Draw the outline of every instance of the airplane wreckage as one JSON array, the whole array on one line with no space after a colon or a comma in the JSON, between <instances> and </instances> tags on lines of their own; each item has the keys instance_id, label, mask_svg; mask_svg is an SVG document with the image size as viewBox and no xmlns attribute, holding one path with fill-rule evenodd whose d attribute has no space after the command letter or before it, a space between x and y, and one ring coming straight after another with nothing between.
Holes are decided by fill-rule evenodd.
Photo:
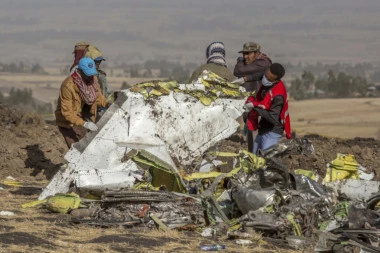
<instances>
[{"instance_id":1,"label":"airplane wreckage","mask_svg":"<svg viewBox=\"0 0 380 253\"><path fill-rule=\"evenodd\" d=\"M196 82L189 84L179 84L175 81L154 81L138 84L129 89L118 92L117 98L97 124L100 129L96 132L89 132L84 139L72 146L65 156L67 162L53 178L35 202L27 203L22 207L29 207L42 204L51 211L71 214L73 222L86 223L94 225L112 225L157 227L165 231L172 229L202 229L202 236L213 236L228 235L232 238L249 238L250 231L259 231L263 236L282 240L295 249L304 249L312 247L317 252L333 251L337 247L358 247L363 252L379 252L380 218L380 182L372 180L375 175L367 173L350 154L338 154L336 159L330 162L324 180L317 180L313 171L303 170L290 171L281 162L281 157L289 152L297 152L303 155L314 153L313 144L306 139L294 139L262 151L257 156L244 150L235 153L215 151L212 146L234 134L240 125L237 120L243 113L243 105L248 94L240 87L226 81L213 73L205 71Z\"/></svg>"}]
</instances>

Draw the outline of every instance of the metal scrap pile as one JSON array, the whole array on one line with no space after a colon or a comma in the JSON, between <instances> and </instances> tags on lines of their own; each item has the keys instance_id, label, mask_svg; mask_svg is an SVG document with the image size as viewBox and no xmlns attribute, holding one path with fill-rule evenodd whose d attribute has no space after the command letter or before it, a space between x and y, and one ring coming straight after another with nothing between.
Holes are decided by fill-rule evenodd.
<instances>
[{"instance_id":1,"label":"metal scrap pile","mask_svg":"<svg viewBox=\"0 0 380 253\"><path fill-rule=\"evenodd\" d=\"M104 226L120 225L157 227L163 230L180 229L203 231L204 236L231 235L235 238L244 234L246 238L254 231L262 233L264 237L269 237L285 241L297 250L314 247L315 251L333 250L337 247L359 247L366 252L375 252L379 250L380 219L379 206L379 182L371 180L374 175L367 174L361 166L355 162L353 156L340 154L329 164L325 179L319 179L313 171L303 170L289 171L281 162L281 158L292 152L307 156L314 152L313 144L306 139L293 141L287 144L282 144L262 152L259 157L242 150L237 153L217 152L209 150L213 145L233 134L239 124L235 121L241 114L244 95L240 90L230 94L228 84L220 85L221 79L213 78L218 84L212 90L208 78L214 76L208 74L191 86L214 92L215 96L210 100L195 96L189 85L164 84L155 82L124 91L99 122L100 131L87 137L72 147L65 157L68 163L53 179L40 197L40 202L54 203L45 206L51 210L71 213L72 221ZM63 199L69 203L67 208L55 208ZM81 196L56 195L74 190Z\"/></svg>"}]
</instances>

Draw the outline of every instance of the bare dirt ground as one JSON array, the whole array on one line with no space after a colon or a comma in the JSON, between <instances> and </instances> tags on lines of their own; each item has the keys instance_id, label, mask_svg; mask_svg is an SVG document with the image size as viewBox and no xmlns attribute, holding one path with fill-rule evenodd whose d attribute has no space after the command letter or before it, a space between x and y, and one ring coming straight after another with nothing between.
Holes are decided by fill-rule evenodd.
<instances>
[{"instance_id":1,"label":"bare dirt ground","mask_svg":"<svg viewBox=\"0 0 380 253\"><path fill-rule=\"evenodd\" d=\"M54 122L46 122L39 116L0 105L0 184L6 177L11 176L21 183L23 187L4 187L0 192L0 211L9 211L14 212L15 216L0 216L0 252L148 252L197 252L201 244L212 244L216 242L211 239L204 239L197 232L175 231L166 234L146 229L128 229L117 227L105 228L74 224L70 223L68 215L55 214L43 209L22 209L21 204L36 200L42 189L65 161L63 157L67 150L66 146ZM323 175L326 168L326 164L335 158L337 153L354 154L358 162L371 171L375 171L377 180L380 179L380 147L380 141L370 138L358 138L344 139L336 137L325 137L317 135L308 135L298 134L297 137L304 137L312 141L316 152L313 156L288 155L283 162L291 169L312 169ZM247 247L240 246L223 238L219 238L215 240L227 245L228 252L285 252L290 250L280 245L257 240L254 245ZM221 150L234 151L246 147L241 134L237 134L219 144ZM292 118L301 125L307 122L309 116L295 113ZM311 118L319 119L316 108ZM309 132L299 127L298 133ZM367 136L358 131L356 136ZM336 136L343 133L338 131Z\"/></svg>"}]
</instances>

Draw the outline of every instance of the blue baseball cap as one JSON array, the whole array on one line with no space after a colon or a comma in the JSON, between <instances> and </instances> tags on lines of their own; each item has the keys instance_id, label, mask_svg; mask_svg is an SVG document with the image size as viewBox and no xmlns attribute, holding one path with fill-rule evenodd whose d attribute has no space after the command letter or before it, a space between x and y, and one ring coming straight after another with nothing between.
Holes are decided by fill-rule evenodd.
<instances>
[{"instance_id":1,"label":"blue baseball cap","mask_svg":"<svg viewBox=\"0 0 380 253\"><path fill-rule=\"evenodd\" d=\"M86 76L90 76L97 75L98 73L96 69L95 63L92 59L88 57L81 58L78 64L78 68L83 71Z\"/></svg>"}]
</instances>

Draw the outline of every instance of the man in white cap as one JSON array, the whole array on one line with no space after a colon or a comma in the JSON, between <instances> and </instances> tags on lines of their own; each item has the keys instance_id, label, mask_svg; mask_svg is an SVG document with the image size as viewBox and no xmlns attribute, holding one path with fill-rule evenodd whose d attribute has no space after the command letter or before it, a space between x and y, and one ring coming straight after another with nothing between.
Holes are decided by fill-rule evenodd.
<instances>
[{"instance_id":1,"label":"man in white cap","mask_svg":"<svg viewBox=\"0 0 380 253\"><path fill-rule=\"evenodd\" d=\"M65 140L68 147L70 148L72 144L78 141L84 137L87 131L97 131L98 128L94 122L96 115L98 106L108 107L108 104L105 98L102 94L96 76L98 73L96 69L95 63L90 57L85 57L79 60L77 69L69 76L62 83L58 100L57 108L55 112L56 119L56 123Z\"/></svg>"}]
</instances>

